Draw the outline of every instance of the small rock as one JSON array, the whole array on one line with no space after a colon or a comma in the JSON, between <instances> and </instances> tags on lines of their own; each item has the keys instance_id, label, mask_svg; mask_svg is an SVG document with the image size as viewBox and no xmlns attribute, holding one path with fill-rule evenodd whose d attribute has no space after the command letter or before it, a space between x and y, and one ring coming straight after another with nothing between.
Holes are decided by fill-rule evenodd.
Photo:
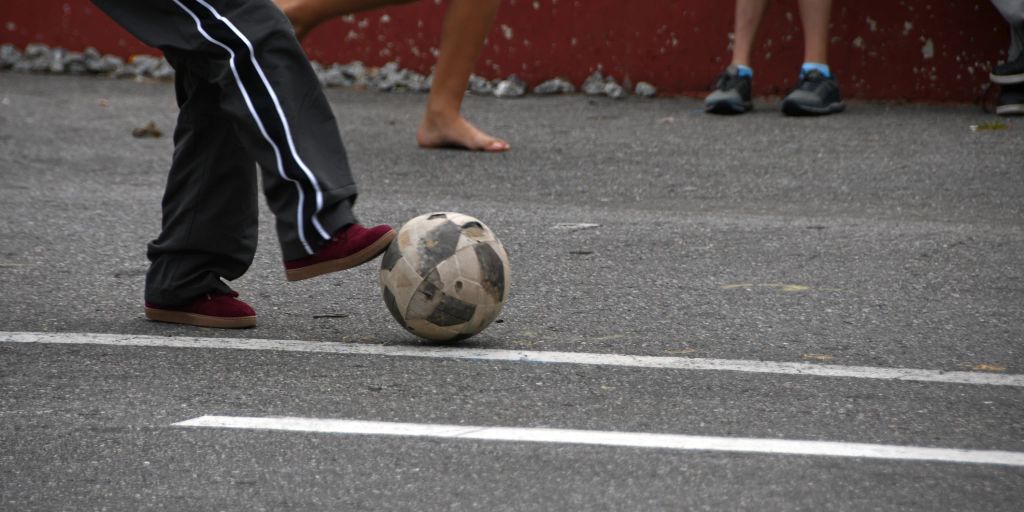
<instances>
[{"instance_id":1,"label":"small rock","mask_svg":"<svg viewBox=\"0 0 1024 512\"><path fill-rule=\"evenodd\" d=\"M82 53L76 52L67 52L62 59L65 72L75 75L85 74L88 70L85 61L85 57Z\"/></svg>"},{"instance_id":2,"label":"small rock","mask_svg":"<svg viewBox=\"0 0 1024 512\"><path fill-rule=\"evenodd\" d=\"M401 81L403 77L397 63L395 62L388 62L382 67L376 70L372 78L372 84L377 90L385 92L394 89Z\"/></svg>"},{"instance_id":3,"label":"small rock","mask_svg":"<svg viewBox=\"0 0 1024 512\"><path fill-rule=\"evenodd\" d=\"M399 86L410 91L420 92L423 91L423 83L427 80L423 75L410 70L405 70L403 74L404 75L403 79L399 82Z\"/></svg>"},{"instance_id":4,"label":"small rock","mask_svg":"<svg viewBox=\"0 0 1024 512\"><path fill-rule=\"evenodd\" d=\"M342 66L338 64L335 64L321 73L318 73L318 77L322 85L326 87L344 87L351 86L353 81L350 77L346 75Z\"/></svg>"},{"instance_id":5,"label":"small rock","mask_svg":"<svg viewBox=\"0 0 1024 512\"><path fill-rule=\"evenodd\" d=\"M125 68L125 63L123 59L114 55L106 55L97 61L87 61L87 65L92 72L116 74Z\"/></svg>"},{"instance_id":6,"label":"small rock","mask_svg":"<svg viewBox=\"0 0 1024 512\"><path fill-rule=\"evenodd\" d=\"M45 72L49 71L52 65L52 62L49 57L41 57L28 61L30 67L30 71L37 72Z\"/></svg>"},{"instance_id":7,"label":"small rock","mask_svg":"<svg viewBox=\"0 0 1024 512\"><path fill-rule=\"evenodd\" d=\"M375 83L378 90L382 91L403 90L409 90L416 91L420 90L425 79L423 75L407 69L400 68L397 62L390 62L378 70Z\"/></svg>"},{"instance_id":8,"label":"small rock","mask_svg":"<svg viewBox=\"0 0 1024 512\"><path fill-rule=\"evenodd\" d=\"M37 43L33 43L26 46L22 61L15 65L15 70L23 71L44 72L49 70L52 64L52 55L53 51L46 45Z\"/></svg>"},{"instance_id":9,"label":"small rock","mask_svg":"<svg viewBox=\"0 0 1024 512\"><path fill-rule=\"evenodd\" d=\"M50 48L47 45L38 43L31 43L25 46L24 58L29 59L47 58L51 52Z\"/></svg>"},{"instance_id":10,"label":"small rock","mask_svg":"<svg viewBox=\"0 0 1024 512\"><path fill-rule=\"evenodd\" d=\"M536 86L533 91L534 94L544 95L563 94L570 94L575 92L575 88L571 82L562 78L553 78L555 79L548 80Z\"/></svg>"},{"instance_id":11,"label":"small rock","mask_svg":"<svg viewBox=\"0 0 1024 512\"><path fill-rule=\"evenodd\" d=\"M353 84L365 84L368 80L368 71L365 66L361 61L354 61L341 67L343 73L351 80Z\"/></svg>"},{"instance_id":12,"label":"small rock","mask_svg":"<svg viewBox=\"0 0 1024 512\"><path fill-rule=\"evenodd\" d=\"M653 97L657 95L657 88L651 84L646 82L641 81L637 84L635 88L634 93L638 96L649 98Z\"/></svg>"},{"instance_id":13,"label":"small rock","mask_svg":"<svg viewBox=\"0 0 1024 512\"><path fill-rule=\"evenodd\" d=\"M472 74L469 79L468 88L471 93L479 95L490 95L494 93L494 88L490 82L478 75Z\"/></svg>"},{"instance_id":14,"label":"small rock","mask_svg":"<svg viewBox=\"0 0 1024 512\"><path fill-rule=\"evenodd\" d=\"M423 93L430 92L432 87L432 83L434 78L434 74L429 74L423 81L420 85L418 92L425 92Z\"/></svg>"},{"instance_id":15,"label":"small rock","mask_svg":"<svg viewBox=\"0 0 1024 512\"><path fill-rule=\"evenodd\" d=\"M600 71L594 71L584 82L582 86L582 91L588 95L600 95L605 94L605 80Z\"/></svg>"},{"instance_id":16,"label":"small rock","mask_svg":"<svg viewBox=\"0 0 1024 512\"><path fill-rule=\"evenodd\" d=\"M126 66L127 70L131 74L138 77L145 76L150 76L152 72L160 66L160 59L149 55L133 55L129 60L128 66Z\"/></svg>"},{"instance_id":17,"label":"small rock","mask_svg":"<svg viewBox=\"0 0 1024 512\"><path fill-rule=\"evenodd\" d=\"M4 44L0 46L0 69L8 69L12 67L22 59L22 53L12 44Z\"/></svg>"},{"instance_id":18,"label":"small rock","mask_svg":"<svg viewBox=\"0 0 1024 512\"><path fill-rule=\"evenodd\" d=\"M494 96L501 98L513 98L525 95L527 87L525 83L520 78L513 74L506 79L499 82L494 90Z\"/></svg>"},{"instance_id":19,"label":"small rock","mask_svg":"<svg viewBox=\"0 0 1024 512\"><path fill-rule=\"evenodd\" d=\"M604 94L611 98L616 99L620 99L625 97L626 93L625 89L614 80L614 78L609 77L606 82L603 90Z\"/></svg>"},{"instance_id":20,"label":"small rock","mask_svg":"<svg viewBox=\"0 0 1024 512\"><path fill-rule=\"evenodd\" d=\"M162 136L162 131L158 129L154 121L151 121L144 126L133 130L132 135L137 138L158 138Z\"/></svg>"},{"instance_id":21,"label":"small rock","mask_svg":"<svg viewBox=\"0 0 1024 512\"><path fill-rule=\"evenodd\" d=\"M65 60L66 50L62 48L56 48L49 54L49 61L47 69L50 73L63 73L65 69Z\"/></svg>"},{"instance_id":22,"label":"small rock","mask_svg":"<svg viewBox=\"0 0 1024 512\"><path fill-rule=\"evenodd\" d=\"M125 63L110 73L111 76L117 78L121 79L128 78L134 78L136 75L134 67L129 63Z\"/></svg>"},{"instance_id":23,"label":"small rock","mask_svg":"<svg viewBox=\"0 0 1024 512\"><path fill-rule=\"evenodd\" d=\"M175 71L173 67L164 59L160 59L156 67L150 71L150 76L157 79L171 79L174 77Z\"/></svg>"},{"instance_id":24,"label":"small rock","mask_svg":"<svg viewBox=\"0 0 1024 512\"><path fill-rule=\"evenodd\" d=\"M380 76L380 74L374 82L374 87L379 91L383 92L387 92L392 90L396 88L399 82L398 78L388 75Z\"/></svg>"}]
</instances>

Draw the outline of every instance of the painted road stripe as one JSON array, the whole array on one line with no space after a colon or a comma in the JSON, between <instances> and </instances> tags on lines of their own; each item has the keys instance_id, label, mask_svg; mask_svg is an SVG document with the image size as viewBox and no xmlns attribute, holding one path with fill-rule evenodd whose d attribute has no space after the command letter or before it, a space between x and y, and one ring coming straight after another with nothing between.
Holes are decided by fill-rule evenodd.
<instances>
[{"instance_id":1,"label":"painted road stripe","mask_svg":"<svg viewBox=\"0 0 1024 512\"><path fill-rule=\"evenodd\" d=\"M1024 453L1007 451L977 450L816 441L698 436L666 434L536 428L521 428L402 423L290 417L251 417L204 416L173 424L173 426L285 431L359 435L417 437L522 442L574 444L642 448L792 455L844 457L898 460L1024 466Z\"/></svg>"},{"instance_id":2,"label":"painted road stripe","mask_svg":"<svg viewBox=\"0 0 1024 512\"><path fill-rule=\"evenodd\" d=\"M0 343L88 344L145 347L163 347L209 349L259 350L401 357L416 357L511 362L588 365L682 370L723 371L842 378L849 378L1024 387L1024 375L900 368L831 365L802 362L782 362L674 357L543 351L527 351L420 346L394 346L303 341L230 338L163 337L126 334L0 332Z\"/></svg>"}]
</instances>

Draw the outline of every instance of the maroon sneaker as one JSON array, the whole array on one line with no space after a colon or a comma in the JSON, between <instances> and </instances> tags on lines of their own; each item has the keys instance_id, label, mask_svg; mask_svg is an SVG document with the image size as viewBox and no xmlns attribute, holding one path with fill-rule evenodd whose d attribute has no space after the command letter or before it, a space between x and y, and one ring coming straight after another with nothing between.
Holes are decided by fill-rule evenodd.
<instances>
[{"instance_id":1,"label":"maroon sneaker","mask_svg":"<svg viewBox=\"0 0 1024 512\"><path fill-rule=\"evenodd\" d=\"M227 294L214 295L208 294L197 299L189 305L174 308L158 306L147 302L145 306L145 316L151 320L163 322L176 323L203 327L222 328L248 328L256 325L256 312L246 303L237 299L238 292L231 292Z\"/></svg>"},{"instance_id":2,"label":"maroon sneaker","mask_svg":"<svg viewBox=\"0 0 1024 512\"><path fill-rule=\"evenodd\" d=\"M329 242L312 256L293 260L284 261L287 281L298 281L318 276L323 274L352 268L367 262L382 254L397 234L389 225L380 225L368 229L359 224L352 224L339 230Z\"/></svg>"}]
</instances>

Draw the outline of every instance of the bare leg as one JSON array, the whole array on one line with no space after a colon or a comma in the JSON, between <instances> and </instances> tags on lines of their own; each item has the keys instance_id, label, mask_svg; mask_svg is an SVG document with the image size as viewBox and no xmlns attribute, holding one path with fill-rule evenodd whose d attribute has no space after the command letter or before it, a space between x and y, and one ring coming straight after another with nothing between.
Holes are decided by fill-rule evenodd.
<instances>
[{"instance_id":1,"label":"bare leg","mask_svg":"<svg viewBox=\"0 0 1024 512\"><path fill-rule=\"evenodd\" d=\"M752 49L756 35L766 9L769 0L736 0L733 55L731 64L750 67ZM807 0L801 0L802 7Z\"/></svg>"},{"instance_id":2,"label":"bare leg","mask_svg":"<svg viewBox=\"0 0 1024 512\"><path fill-rule=\"evenodd\" d=\"M444 21L439 57L425 114L417 133L417 141L421 147L446 147L455 146L475 150L498 152L508 150L510 145L503 140L491 136L478 129L461 116L460 112L469 77L482 50L484 42L496 16L500 0L451 0Z\"/></svg>"},{"instance_id":3,"label":"bare leg","mask_svg":"<svg viewBox=\"0 0 1024 512\"><path fill-rule=\"evenodd\" d=\"M301 40L315 27L328 20L336 17L387 6L412 2L416 0L274 0L275 4L287 15L295 30L297 37Z\"/></svg>"},{"instance_id":4,"label":"bare leg","mask_svg":"<svg viewBox=\"0 0 1024 512\"><path fill-rule=\"evenodd\" d=\"M485 38L493 23L501 0L451 0L444 19L439 57L425 114L417 132L417 143L423 147L462 147L473 150L502 151L509 149L508 143L483 132L463 118L460 111L470 75L482 50ZM298 37L302 39L315 27L331 18L384 6L411 2L415 0L274 0L291 21Z\"/></svg>"},{"instance_id":5,"label":"bare leg","mask_svg":"<svg viewBox=\"0 0 1024 512\"><path fill-rule=\"evenodd\" d=\"M811 62L823 64L827 64L828 37L831 7L831 0L799 0L799 7L805 42L805 55L804 62Z\"/></svg>"}]
</instances>

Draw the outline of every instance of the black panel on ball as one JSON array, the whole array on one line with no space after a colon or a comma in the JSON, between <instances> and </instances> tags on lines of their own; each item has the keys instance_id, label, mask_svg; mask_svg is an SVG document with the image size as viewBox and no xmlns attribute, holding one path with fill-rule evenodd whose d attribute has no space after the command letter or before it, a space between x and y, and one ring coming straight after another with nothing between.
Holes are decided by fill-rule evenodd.
<instances>
[{"instance_id":1,"label":"black panel on ball","mask_svg":"<svg viewBox=\"0 0 1024 512\"><path fill-rule=\"evenodd\" d=\"M461 235L461 228L450 221L446 221L425 234L416 248L419 258L417 273L422 276L426 276L438 265L443 261L454 255Z\"/></svg>"},{"instance_id":2,"label":"black panel on ball","mask_svg":"<svg viewBox=\"0 0 1024 512\"><path fill-rule=\"evenodd\" d=\"M506 284L505 279L504 266L501 258L495 250L488 244L477 244L473 247L480 265L481 275L481 285L485 292L492 296L496 303L501 303Z\"/></svg>"}]
</instances>

